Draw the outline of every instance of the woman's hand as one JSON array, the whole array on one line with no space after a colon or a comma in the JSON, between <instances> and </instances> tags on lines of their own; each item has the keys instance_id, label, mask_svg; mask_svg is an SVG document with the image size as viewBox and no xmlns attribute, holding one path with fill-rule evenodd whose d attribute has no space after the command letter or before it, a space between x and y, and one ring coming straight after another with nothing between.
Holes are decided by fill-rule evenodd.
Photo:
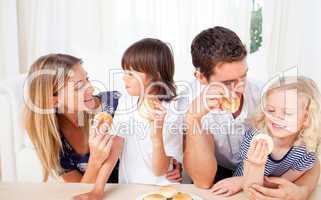
<instances>
[{"instance_id":1,"label":"woman's hand","mask_svg":"<svg viewBox=\"0 0 321 200\"><path fill-rule=\"evenodd\" d=\"M91 192L78 195L73 197L73 200L102 200L104 195L103 191L102 193L100 192L91 191Z\"/></svg>"},{"instance_id":2,"label":"woman's hand","mask_svg":"<svg viewBox=\"0 0 321 200\"><path fill-rule=\"evenodd\" d=\"M275 188L269 188L262 186L254 184L248 189L252 196L253 196L258 200L304 200L308 199L309 195L305 187L299 186L283 178L277 177L270 177L272 178L265 177L265 181L270 183L271 184L275 184L279 187Z\"/></svg>"},{"instance_id":3,"label":"woman's hand","mask_svg":"<svg viewBox=\"0 0 321 200\"><path fill-rule=\"evenodd\" d=\"M244 177L240 177L233 177L224 179L215 184L210 190L214 195L217 195L226 197L231 196L241 191L242 189L242 185Z\"/></svg>"},{"instance_id":4,"label":"woman's hand","mask_svg":"<svg viewBox=\"0 0 321 200\"><path fill-rule=\"evenodd\" d=\"M169 180L173 182L181 183L183 179L182 174L182 165L175 159L173 159L173 170L172 170L168 172L167 171L166 178Z\"/></svg>"},{"instance_id":5,"label":"woman's hand","mask_svg":"<svg viewBox=\"0 0 321 200\"><path fill-rule=\"evenodd\" d=\"M89 145L90 153L89 164L92 163L96 164L97 165L100 167L105 161L109 156L110 154L113 142L115 136L113 136L109 134L98 134L93 130L89 138Z\"/></svg>"}]
</instances>

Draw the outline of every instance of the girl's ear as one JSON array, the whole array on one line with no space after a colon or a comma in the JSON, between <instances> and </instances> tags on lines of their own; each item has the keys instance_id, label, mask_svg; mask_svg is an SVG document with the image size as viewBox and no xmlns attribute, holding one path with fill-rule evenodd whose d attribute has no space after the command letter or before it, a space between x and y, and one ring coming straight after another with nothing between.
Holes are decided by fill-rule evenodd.
<instances>
[{"instance_id":1,"label":"girl's ear","mask_svg":"<svg viewBox=\"0 0 321 200\"><path fill-rule=\"evenodd\" d=\"M202 84L205 85L209 84L208 83L208 82L206 78L200 71L196 70L194 73L195 78Z\"/></svg>"},{"instance_id":2,"label":"girl's ear","mask_svg":"<svg viewBox=\"0 0 321 200\"><path fill-rule=\"evenodd\" d=\"M303 127L307 128L308 126L309 128L310 120L310 119L308 111L307 111L305 115L305 117L303 123Z\"/></svg>"}]
</instances>

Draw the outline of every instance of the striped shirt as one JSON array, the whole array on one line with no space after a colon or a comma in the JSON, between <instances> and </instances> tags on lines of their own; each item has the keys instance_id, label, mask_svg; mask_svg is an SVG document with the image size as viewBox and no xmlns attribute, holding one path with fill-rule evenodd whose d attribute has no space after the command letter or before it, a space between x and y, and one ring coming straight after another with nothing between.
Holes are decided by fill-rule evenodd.
<instances>
[{"instance_id":1,"label":"striped shirt","mask_svg":"<svg viewBox=\"0 0 321 200\"><path fill-rule=\"evenodd\" d=\"M282 159L278 160L273 159L271 155L269 155L265 166L265 170L264 175L269 176L280 177L289 170L306 171L312 168L317 158L315 154L307 151L304 146L292 146L288 152L284 155ZM234 173L234 176L243 176L243 166L244 162L242 162L247 159L247 153L250 146L252 140L255 135L259 134L259 131L253 128L248 128L245 132L241 145L240 150L240 157L244 160L239 164Z\"/></svg>"}]
</instances>

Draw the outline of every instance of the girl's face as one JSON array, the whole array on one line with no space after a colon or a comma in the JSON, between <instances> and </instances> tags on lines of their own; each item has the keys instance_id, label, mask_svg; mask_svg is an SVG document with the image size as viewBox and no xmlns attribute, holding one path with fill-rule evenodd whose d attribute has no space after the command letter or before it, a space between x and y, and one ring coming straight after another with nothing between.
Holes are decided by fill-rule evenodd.
<instances>
[{"instance_id":1,"label":"girl's face","mask_svg":"<svg viewBox=\"0 0 321 200\"><path fill-rule=\"evenodd\" d=\"M307 99L302 96L298 94L297 90L293 89L294 90L276 90L271 92L267 97L267 101L264 109L265 111L265 120L267 127L272 135L272 136L280 138L284 138L290 136L300 133L298 132L303 128L305 121L306 123L308 113L306 108L307 106Z\"/></svg>"},{"instance_id":2,"label":"girl's face","mask_svg":"<svg viewBox=\"0 0 321 200\"><path fill-rule=\"evenodd\" d=\"M71 77L64 83L64 87L58 92L58 107L64 109L64 112L68 112L72 113L77 112L87 111L91 110L95 108L95 100L93 96L93 88L88 79L87 73L80 64L76 64L73 68Z\"/></svg>"},{"instance_id":3,"label":"girl's face","mask_svg":"<svg viewBox=\"0 0 321 200\"><path fill-rule=\"evenodd\" d=\"M132 70L125 70L124 73L123 79L126 90L131 96L140 96L145 93L145 90L151 82L152 81L148 78L147 74L140 72Z\"/></svg>"}]
</instances>

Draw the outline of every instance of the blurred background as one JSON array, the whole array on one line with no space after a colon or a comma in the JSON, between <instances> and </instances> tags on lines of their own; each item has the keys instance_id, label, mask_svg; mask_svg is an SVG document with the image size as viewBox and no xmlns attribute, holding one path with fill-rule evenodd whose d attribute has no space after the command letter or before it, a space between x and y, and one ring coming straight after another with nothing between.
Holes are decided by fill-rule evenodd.
<instances>
[{"instance_id":1,"label":"blurred background","mask_svg":"<svg viewBox=\"0 0 321 200\"><path fill-rule=\"evenodd\" d=\"M134 42L146 37L158 38L170 44L174 54L176 66L175 81L189 80L193 79L193 69L190 52L190 46L193 39L202 30L215 26L225 26L235 31L246 45L250 53L248 57L249 77L263 81L267 80L278 72L293 67L298 67L296 72L314 79L321 88L321 0L315 0L143 0L0 0L0 82L7 83L17 77L22 77L27 72L30 65L40 56L50 53L67 53L82 58L84 62L84 66L89 73L91 79L102 81L107 88L121 88L119 78L111 79L109 71L115 69L120 69L121 56L127 47ZM20 116L16 106L21 100L22 93L19 86L0 87L0 105L2 112L0 116L1 128L0 137L0 152L2 180L37 181L41 176L33 174L42 170L35 170L39 165L34 164L37 160L32 149L30 142L21 134L22 130L18 122Z\"/></svg>"}]
</instances>

